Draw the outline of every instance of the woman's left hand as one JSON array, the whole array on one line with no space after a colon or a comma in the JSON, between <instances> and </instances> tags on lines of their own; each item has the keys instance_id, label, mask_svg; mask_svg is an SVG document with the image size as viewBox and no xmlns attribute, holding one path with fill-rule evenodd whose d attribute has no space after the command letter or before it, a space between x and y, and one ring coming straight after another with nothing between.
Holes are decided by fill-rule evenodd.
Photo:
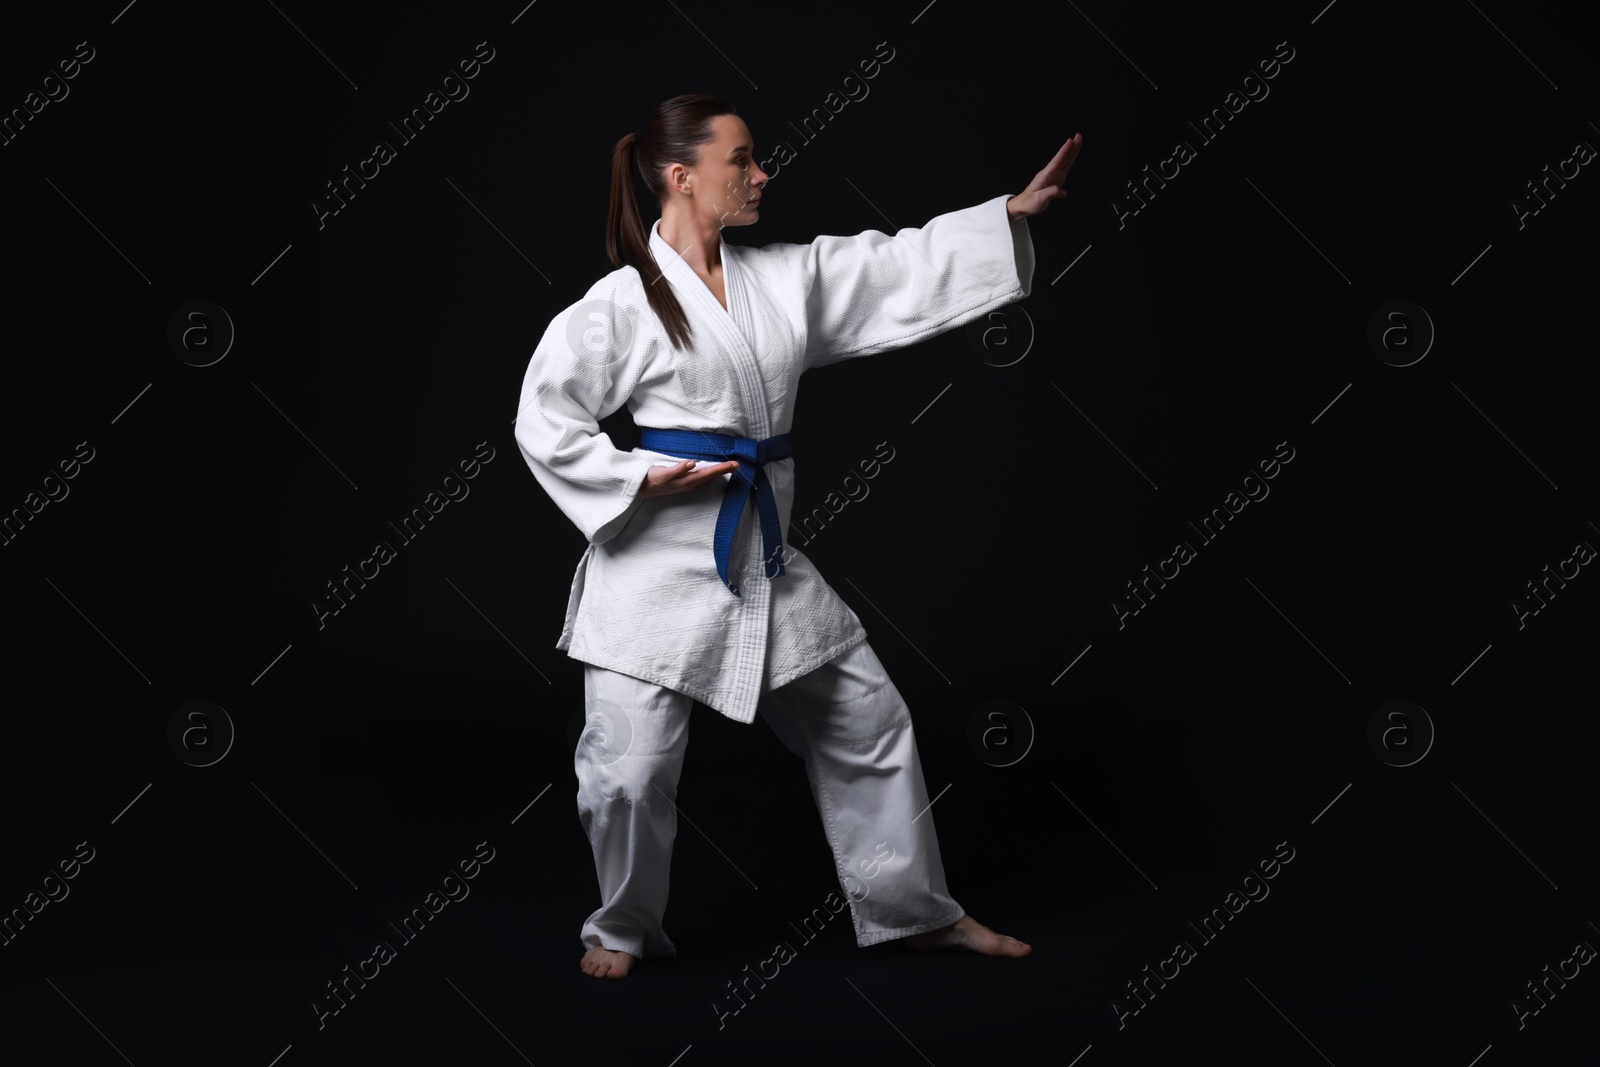
<instances>
[{"instance_id":1,"label":"woman's left hand","mask_svg":"<svg viewBox=\"0 0 1600 1067\"><path fill-rule=\"evenodd\" d=\"M1008 200L1006 206L1008 215L1011 221L1040 214L1056 199L1064 198L1067 194L1063 187L1067 174L1080 153L1083 141L1081 133L1075 133L1061 148L1046 166L1033 179L1024 191Z\"/></svg>"}]
</instances>

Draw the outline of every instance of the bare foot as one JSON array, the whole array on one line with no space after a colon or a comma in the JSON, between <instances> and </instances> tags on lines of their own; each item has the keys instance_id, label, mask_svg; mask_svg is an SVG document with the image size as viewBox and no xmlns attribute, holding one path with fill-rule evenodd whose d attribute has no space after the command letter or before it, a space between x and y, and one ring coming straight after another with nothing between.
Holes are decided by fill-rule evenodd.
<instances>
[{"instance_id":1,"label":"bare foot","mask_svg":"<svg viewBox=\"0 0 1600 1067\"><path fill-rule=\"evenodd\" d=\"M900 939L903 945L916 951L932 951L942 949L961 949L989 956L1023 957L1031 954L1031 946L1010 936L997 934L968 915L964 916L953 925Z\"/></svg>"},{"instance_id":2,"label":"bare foot","mask_svg":"<svg viewBox=\"0 0 1600 1067\"><path fill-rule=\"evenodd\" d=\"M590 948L581 959L580 968L584 973L599 978L623 979L628 977L637 958L627 952L610 950L599 946Z\"/></svg>"}]
</instances>

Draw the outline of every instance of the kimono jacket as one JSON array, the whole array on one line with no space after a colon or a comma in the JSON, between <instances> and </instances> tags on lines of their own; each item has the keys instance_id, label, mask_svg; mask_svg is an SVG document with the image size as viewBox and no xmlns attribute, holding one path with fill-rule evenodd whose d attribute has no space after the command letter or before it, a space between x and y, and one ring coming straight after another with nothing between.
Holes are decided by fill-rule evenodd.
<instances>
[{"instance_id":1,"label":"kimono jacket","mask_svg":"<svg viewBox=\"0 0 1600 1067\"><path fill-rule=\"evenodd\" d=\"M783 685L863 642L868 635L858 617L802 553L787 544L799 456L765 463L785 537L782 575L768 579L754 494L747 495L727 567L738 596L718 577L711 540L731 471L691 491L643 498L638 494L651 467L682 461L669 453L617 447L597 423L625 404L640 427L693 430L762 440L791 430L801 374L818 366L915 344L1029 295L1035 258L1026 220L1010 222L1001 196L889 236L879 231L755 247L720 244L727 308L652 225L649 244L661 275L645 279L630 265L611 272L551 321L527 366L515 426L515 440L539 484L589 541L576 567L558 647L574 658L680 691L738 722L752 723L761 692ZM693 328L690 347L676 351L646 299L646 284L669 284Z\"/></svg>"}]
</instances>

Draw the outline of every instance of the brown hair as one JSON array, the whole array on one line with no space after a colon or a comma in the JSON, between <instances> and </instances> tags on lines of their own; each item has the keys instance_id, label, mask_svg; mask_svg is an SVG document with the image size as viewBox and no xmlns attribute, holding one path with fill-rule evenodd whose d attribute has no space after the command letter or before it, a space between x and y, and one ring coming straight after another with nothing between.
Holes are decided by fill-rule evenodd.
<instances>
[{"instance_id":1,"label":"brown hair","mask_svg":"<svg viewBox=\"0 0 1600 1067\"><path fill-rule=\"evenodd\" d=\"M713 139L712 118L737 113L724 98L708 94L683 94L662 102L636 132L623 135L614 148L606 239L607 253L615 267L632 266L640 274L650 306L662 323L674 347L683 348L689 343L691 331L684 311L669 286L657 285L662 271L649 250L649 234L641 217L634 179L635 171L659 205L667 191L661 173L670 162L692 167L699 162L699 147Z\"/></svg>"}]
</instances>

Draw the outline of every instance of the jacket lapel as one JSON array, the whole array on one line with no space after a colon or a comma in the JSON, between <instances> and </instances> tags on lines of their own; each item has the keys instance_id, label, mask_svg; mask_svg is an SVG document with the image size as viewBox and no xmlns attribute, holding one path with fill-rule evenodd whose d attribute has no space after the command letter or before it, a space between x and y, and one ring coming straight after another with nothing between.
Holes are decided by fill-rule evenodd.
<instances>
[{"instance_id":1,"label":"jacket lapel","mask_svg":"<svg viewBox=\"0 0 1600 1067\"><path fill-rule=\"evenodd\" d=\"M747 417L757 440L771 436L770 415L757 362L746 331L749 324L749 309L736 251L722 242L721 257L728 308L724 308L707 285L659 233L659 219L650 231L650 247L653 256L698 329L711 329L710 348L718 349L731 363L741 396L741 413Z\"/></svg>"}]
</instances>

